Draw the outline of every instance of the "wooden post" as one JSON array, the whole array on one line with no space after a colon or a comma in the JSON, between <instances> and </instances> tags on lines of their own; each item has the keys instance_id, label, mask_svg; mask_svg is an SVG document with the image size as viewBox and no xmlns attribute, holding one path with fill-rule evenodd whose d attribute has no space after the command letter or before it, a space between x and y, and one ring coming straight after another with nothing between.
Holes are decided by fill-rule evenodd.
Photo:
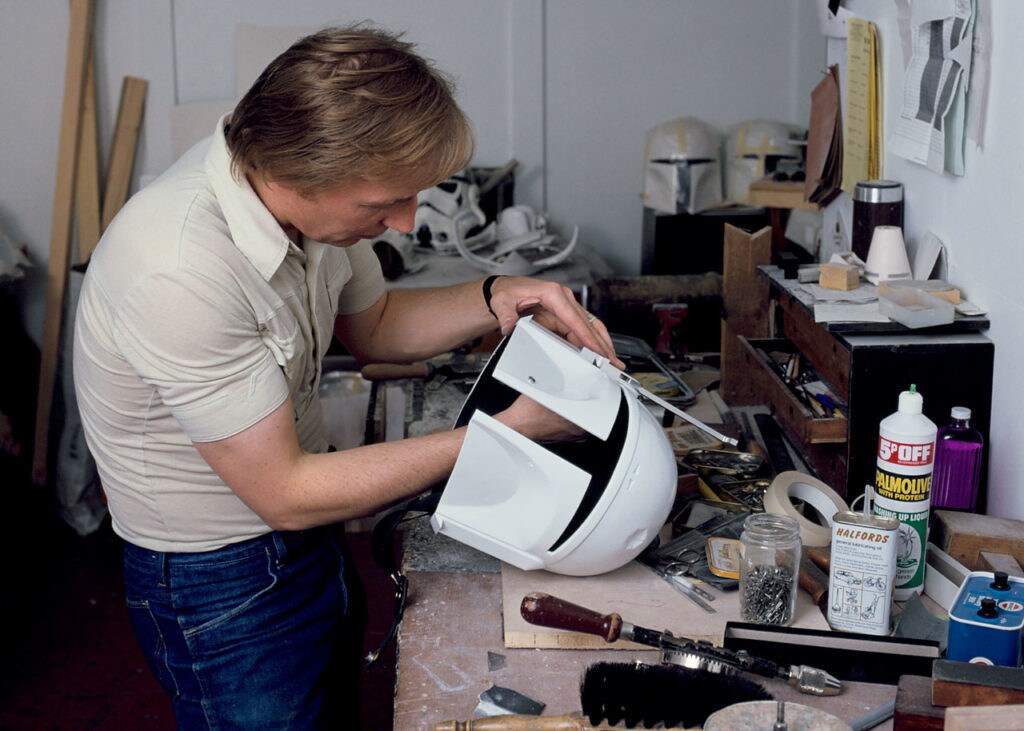
<instances>
[{"instance_id":1,"label":"wooden post","mask_svg":"<svg viewBox=\"0 0 1024 731\"><path fill-rule=\"evenodd\" d=\"M148 82L143 79L132 77L125 77L123 82L116 128L107 171L107 178L103 201L102 230L105 231L110 222L126 201L132 173Z\"/></svg>"},{"instance_id":2,"label":"wooden post","mask_svg":"<svg viewBox=\"0 0 1024 731\"><path fill-rule=\"evenodd\" d=\"M66 67L48 268L44 328L42 342L32 473L33 482L39 486L47 483L50 426L54 384L59 356L63 309L69 262L74 198L73 187L76 179L77 157L83 94L94 11L94 0L70 0L70 23Z\"/></svg>"},{"instance_id":3,"label":"wooden post","mask_svg":"<svg viewBox=\"0 0 1024 731\"><path fill-rule=\"evenodd\" d=\"M94 55L90 45L87 62L86 79L82 106L75 191L75 210L78 226L79 263L86 264L101 235L100 213L101 209L99 181L100 175L98 161L97 122Z\"/></svg>"}]
</instances>

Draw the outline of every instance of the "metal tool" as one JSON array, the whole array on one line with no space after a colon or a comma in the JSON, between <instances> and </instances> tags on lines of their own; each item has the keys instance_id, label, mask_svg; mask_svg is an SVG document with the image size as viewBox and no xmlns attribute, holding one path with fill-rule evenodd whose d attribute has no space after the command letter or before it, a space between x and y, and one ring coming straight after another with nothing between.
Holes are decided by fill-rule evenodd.
<instances>
[{"instance_id":1,"label":"metal tool","mask_svg":"<svg viewBox=\"0 0 1024 731\"><path fill-rule=\"evenodd\" d=\"M734 651L713 645L709 642L674 636L669 631L657 631L625 622L618 613L602 614L547 594L538 592L526 595L521 604L521 615L528 622L536 625L595 635L603 638L607 642L613 642L621 638L666 651L672 651L701 657L708 661L738 671L753 673L761 676L783 679L803 693L821 696L829 696L839 694L843 686L838 679L825 671L805 665L784 666L767 659L759 658L742 651Z\"/></svg>"},{"instance_id":2,"label":"metal tool","mask_svg":"<svg viewBox=\"0 0 1024 731\"><path fill-rule=\"evenodd\" d=\"M648 360L652 365L673 381L680 393L678 399L685 404L689 405L696 401L696 395L687 383L681 379L678 373L668 368L646 341L636 337L615 333L610 333L611 338L617 354L622 356Z\"/></svg>"},{"instance_id":3,"label":"metal tool","mask_svg":"<svg viewBox=\"0 0 1024 731\"><path fill-rule=\"evenodd\" d=\"M688 579L679 574L674 574L667 570L656 567L651 567L654 572L680 593L685 596L708 613L716 613L716 610L704 600L712 601L716 598L705 590L699 587Z\"/></svg>"}]
</instances>

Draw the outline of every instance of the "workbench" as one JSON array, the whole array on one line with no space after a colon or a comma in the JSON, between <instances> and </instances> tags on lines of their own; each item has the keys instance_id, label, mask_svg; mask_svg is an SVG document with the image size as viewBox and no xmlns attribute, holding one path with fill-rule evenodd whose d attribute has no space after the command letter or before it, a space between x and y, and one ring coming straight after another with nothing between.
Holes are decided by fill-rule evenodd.
<instances>
[{"instance_id":1,"label":"workbench","mask_svg":"<svg viewBox=\"0 0 1024 731\"><path fill-rule=\"evenodd\" d=\"M503 583L509 583L509 568L496 559L433 531L425 515L402 524L402 569L409 581L407 606L397 637L397 659L394 728L399 731L433 731L437 722L471 719L481 692L493 685L509 688L545 704L544 716L572 713L580 711L579 684L587 667L599 661L660 663L660 651L618 642L615 649L593 636L579 635L587 641L562 649L510 646L505 632L515 618L504 615L521 602L521 596L503 596ZM849 721L896 697L896 686L848 682L842 695L826 699L804 695L780 681L752 677L778 698L826 710ZM409 437L451 427L458 415L466 396L458 389L447 385L428 391L421 419L409 424ZM696 639L692 622L674 619L684 616L685 608L667 621L674 626L656 626ZM537 579L537 590L546 590L555 575L544 572L518 572ZM578 580L592 588L608 585L609 577L592 577ZM721 596L716 603L723 609L722 624L729 618L722 607L737 598ZM666 590L651 573L652 588ZM685 607L687 603L668 588L667 592ZM891 730L891 721L877 727ZM631 616L626 621L642 622Z\"/></svg>"},{"instance_id":2,"label":"workbench","mask_svg":"<svg viewBox=\"0 0 1024 731\"><path fill-rule=\"evenodd\" d=\"M405 615L397 637L398 647L394 724L395 731L433 731L437 723L448 720L470 720L481 692L494 685L510 688L546 705L542 716L566 714L580 711L579 685L587 666L600 661L659 663L660 652L652 649L549 649L511 648L504 646L501 562L447 538L433 534L425 518L410 522L404 533L404 570L410 582ZM825 710L848 722L895 698L896 686L845 682L843 694L828 699L804 695L780 681L751 676L777 698ZM875 728L892 729L891 720ZM600 583L600 576L589 580Z\"/></svg>"}]
</instances>

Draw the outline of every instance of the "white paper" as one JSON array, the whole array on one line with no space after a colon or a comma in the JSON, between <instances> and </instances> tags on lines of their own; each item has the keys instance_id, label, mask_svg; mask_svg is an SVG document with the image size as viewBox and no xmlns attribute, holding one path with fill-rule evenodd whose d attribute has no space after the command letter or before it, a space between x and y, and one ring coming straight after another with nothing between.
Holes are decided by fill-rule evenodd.
<instances>
[{"instance_id":1,"label":"white paper","mask_svg":"<svg viewBox=\"0 0 1024 731\"><path fill-rule=\"evenodd\" d=\"M843 302L854 303L863 303L877 300L877 288L871 284L862 284L853 290L840 290L825 288L815 284L810 283L799 285L812 296L816 303L820 302L835 303Z\"/></svg>"},{"instance_id":2,"label":"white paper","mask_svg":"<svg viewBox=\"0 0 1024 731\"><path fill-rule=\"evenodd\" d=\"M889 151L913 162L925 165L935 172L963 173L963 117L966 109L965 98L970 72L973 40L974 0L919 0L910 5L911 61L905 72L903 105L889 142Z\"/></svg>"},{"instance_id":3,"label":"white paper","mask_svg":"<svg viewBox=\"0 0 1024 731\"><path fill-rule=\"evenodd\" d=\"M816 303L814 307L815 322L819 323L836 322L890 322L890 318L881 314L877 300L873 302L862 304L840 304Z\"/></svg>"}]
</instances>

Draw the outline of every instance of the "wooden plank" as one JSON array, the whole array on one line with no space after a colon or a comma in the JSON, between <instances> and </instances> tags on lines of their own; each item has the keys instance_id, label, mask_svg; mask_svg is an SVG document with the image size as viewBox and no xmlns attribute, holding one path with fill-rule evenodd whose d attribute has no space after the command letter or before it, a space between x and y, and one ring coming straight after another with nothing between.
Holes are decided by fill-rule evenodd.
<instances>
[{"instance_id":1,"label":"wooden plank","mask_svg":"<svg viewBox=\"0 0 1024 731\"><path fill-rule=\"evenodd\" d=\"M815 203L807 201L804 196L804 183L798 182L760 180L750 184L748 191L748 201L750 205L769 208L790 209L819 210L819 206Z\"/></svg>"},{"instance_id":2,"label":"wooden plank","mask_svg":"<svg viewBox=\"0 0 1024 731\"><path fill-rule=\"evenodd\" d=\"M71 242L71 231L73 212L73 186L76 179L77 151L86 69L86 59L90 43L94 4L93 0L70 0L70 18L64 90L48 265L44 328L42 338L32 471L33 482L38 485L46 484L48 470L50 423L59 353Z\"/></svg>"},{"instance_id":3,"label":"wooden plank","mask_svg":"<svg viewBox=\"0 0 1024 731\"><path fill-rule=\"evenodd\" d=\"M78 259L81 264L86 264L99 239L101 232L100 216L101 208L99 179L100 175L98 160L95 66L94 54L90 48L88 54L85 86L82 105L75 190L75 212L78 225Z\"/></svg>"},{"instance_id":4,"label":"wooden plank","mask_svg":"<svg viewBox=\"0 0 1024 731\"><path fill-rule=\"evenodd\" d=\"M766 314L769 297L769 285L766 279L758 275L757 266L770 264L771 250L771 228L764 228L752 234L726 223L724 237L723 270L723 311L721 342L721 383L720 394L729 405L741 405L757 403L759 397L747 379L744 367L742 350L737 338L743 336L750 338L763 338L769 335L769 319Z\"/></svg>"},{"instance_id":5,"label":"wooden plank","mask_svg":"<svg viewBox=\"0 0 1024 731\"><path fill-rule=\"evenodd\" d=\"M108 166L102 213L102 229L105 230L113 218L126 201L133 169L148 83L145 79L128 76L123 81L117 123Z\"/></svg>"},{"instance_id":6,"label":"wooden plank","mask_svg":"<svg viewBox=\"0 0 1024 731\"><path fill-rule=\"evenodd\" d=\"M713 603L716 613L707 613L677 591L642 564L634 561L616 570L596 577L563 576L544 571L524 571L507 564L502 565L503 616L506 647L636 650L642 646L622 640L610 644L596 636L536 626L526 622L519 613L523 597L532 592L543 592L602 613L618 612L624 621L656 630L668 629L677 635L722 645L726 621L739 619L739 591L724 592L708 588L717 597ZM830 629L824 617L806 593L801 591L798 596L794 626L822 630Z\"/></svg>"},{"instance_id":7,"label":"wooden plank","mask_svg":"<svg viewBox=\"0 0 1024 731\"><path fill-rule=\"evenodd\" d=\"M997 705L951 708L947 709L945 717L945 731L977 731L981 729L988 731L1015 731L1021 728L1021 718L1024 713L1024 705L1016 704L1012 705Z\"/></svg>"},{"instance_id":8,"label":"wooden plank","mask_svg":"<svg viewBox=\"0 0 1024 731\"><path fill-rule=\"evenodd\" d=\"M931 703L931 678L922 676L905 675L900 677L898 685L894 712L893 727L902 731L942 731L944 726L945 709Z\"/></svg>"},{"instance_id":9,"label":"wooden plank","mask_svg":"<svg viewBox=\"0 0 1024 731\"><path fill-rule=\"evenodd\" d=\"M1024 703L1024 669L1017 667L991 666L975 663L961 662L941 659L934 662L932 677L931 701L934 705L944 707L978 705L1017 704Z\"/></svg>"},{"instance_id":10,"label":"wooden plank","mask_svg":"<svg viewBox=\"0 0 1024 731\"><path fill-rule=\"evenodd\" d=\"M978 570L981 551L1011 555L1018 563L1024 563L1024 521L948 510L935 510L934 514L930 540L953 558L972 570Z\"/></svg>"}]
</instances>

